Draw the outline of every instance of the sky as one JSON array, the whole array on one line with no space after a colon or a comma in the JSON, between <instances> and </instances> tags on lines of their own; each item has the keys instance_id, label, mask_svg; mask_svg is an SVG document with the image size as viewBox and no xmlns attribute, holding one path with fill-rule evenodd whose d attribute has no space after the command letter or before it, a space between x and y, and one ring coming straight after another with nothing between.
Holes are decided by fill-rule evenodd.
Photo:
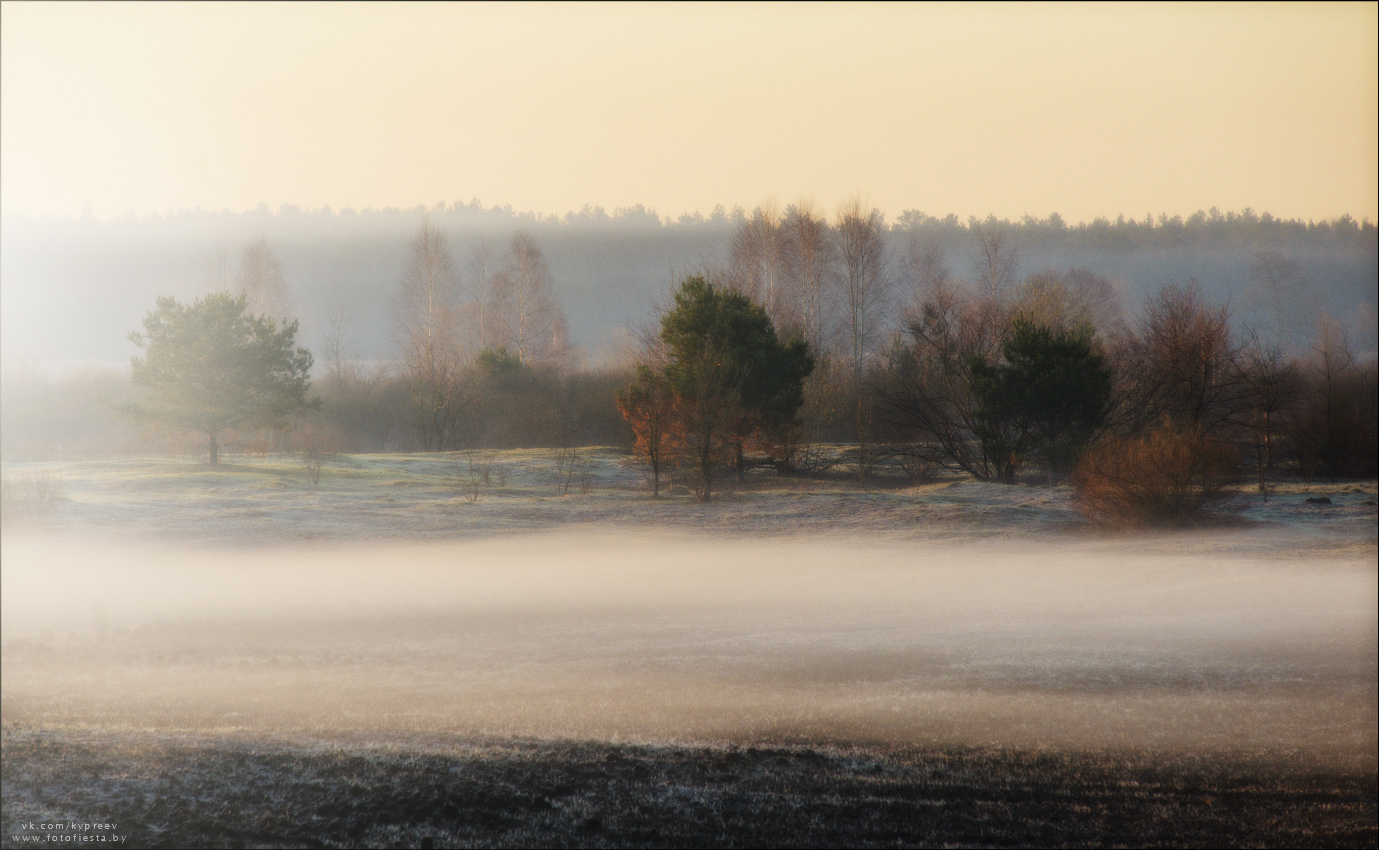
<instances>
[{"instance_id":1,"label":"sky","mask_svg":"<svg viewBox=\"0 0 1379 850\"><path fill-rule=\"evenodd\" d=\"M904 210L1005 217L1059 213L1067 220L1248 208L1289 218L1379 217L1379 5L1329 5L510 5L274 3L38 3L0 2L0 214L121 216L192 208L244 210L258 206L407 207L473 200L543 213L644 204L663 215L809 199L828 209L856 195L893 217Z\"/></svg>"}]
</instances>

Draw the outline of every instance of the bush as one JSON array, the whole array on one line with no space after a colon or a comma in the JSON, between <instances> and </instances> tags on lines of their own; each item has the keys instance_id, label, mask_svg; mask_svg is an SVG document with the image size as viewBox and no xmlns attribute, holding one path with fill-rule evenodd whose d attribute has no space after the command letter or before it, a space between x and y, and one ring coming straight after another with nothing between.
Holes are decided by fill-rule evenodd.
<instances>
[{"instance_id":1,"label":"bush","mask_svg":"<svg viewBox=\"0 0 1379 850\"><path fill-rule=\"evenodd\" d=\"M1236 454L1229 445L1210 439L1195 429L1168 427L1143 437L1115 438L1102 441L1084 454L1073 476L1081 511L1094 522L1125 527L1194 525L1227 497L1225 490L1236 469Z\"/></svg>"}]
</instances>

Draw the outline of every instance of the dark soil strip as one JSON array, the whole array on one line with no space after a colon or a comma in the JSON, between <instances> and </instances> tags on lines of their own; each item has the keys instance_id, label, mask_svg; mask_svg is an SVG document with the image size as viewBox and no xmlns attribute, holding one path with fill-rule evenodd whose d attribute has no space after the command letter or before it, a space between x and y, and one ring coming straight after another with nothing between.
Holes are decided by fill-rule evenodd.
<instances>
[{"instance_id":1,"label":"dark soil strip","mask_svg":"<svg viewBox=\"0 0 1379 850\"><path fill-rule=\"evenodd\" d=\"M754 846L1214 846L1375 847L1378 834L1375 773L1336 771L1300 762L945 749L894 751L867 749L642 747L581 743L456 743L423 747L272 744L9 729L3 737L3 847L33 847L20 835L40 835L48 823L116 825L93 834L125 836L129 847ZM113 846L48 838L36 846Z\"/></svg>"}]
</instances>

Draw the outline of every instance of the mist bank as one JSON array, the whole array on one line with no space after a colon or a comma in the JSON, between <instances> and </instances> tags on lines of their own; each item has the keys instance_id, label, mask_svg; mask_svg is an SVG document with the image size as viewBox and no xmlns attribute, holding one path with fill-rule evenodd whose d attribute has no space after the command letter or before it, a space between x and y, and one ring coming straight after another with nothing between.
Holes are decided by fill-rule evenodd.
<instances>
[{"instance_id":1,"label":"mist bank","mask_svg":"<svg viewBox=\"0 0 1379 850\"><path fill-rule=\"evenodd\" d=\"M1376 574L1371 557L1221 557L1206 540L1173 554L1140 555L1134 543L904 545L861 539L702 540L682 536L597 532L427 544L275 547L254 552L203 546L115 545L35 538L4 540L4 722L245 735L445 734L656 742L729 741L922 743L1086 749L1114 747L1305 753L1347 763L1373 759L1375 742Z\"/></svg>"},{"instance_id":2,"label":"mist bank","mask_svg":"<svg viewBox=\"0 0 1379 850\"><path fill-rule=\"evenodd\" d=\"M291 207L245 213L183 212L163 217L123 220L6 218L0 252L0 312L6 360L125 363L135 351L126 338L160 294L190 301L212 289L208 269L262 237L277 255L303 330L300 339L314 350L326 329L329 300L343 293L354 307L353 353L362 360L387 361L396 356L392 307L407 260L408 245L425 218L444 232L461 272L482 239L499 249L519 229L533 236L549 264L554 288L568 318L570 337L589 366L615 361L626 344L627 327L649 322L671 284L686 273L727 260L733 232L747 215L740 208L666 221L641 206L608 214L597 207L561 217L519 213L507 208L484 208L476 203L377 211L306 211ZM1251 212L1222 214L1214 209L1209 214L1068 224L1056 216L1003 223L1014 236L1021 274L1080 266L1114 280L1128 310L1166 281L1196 279L1210 299L1239 303L1250 282L1250 271L1259 250L1281 251L1297 264L1308 286L1308 308L1335 316L1349 325L1356 349L1372 352L1379 271L1375 226L1345 218L1319 224L1283 221ZM994 223L941 218L909 210L888 225L896 253L913 234L943 249L955 277L971 277L978 250L972 227Z\"/></svg>"}]
</instances>

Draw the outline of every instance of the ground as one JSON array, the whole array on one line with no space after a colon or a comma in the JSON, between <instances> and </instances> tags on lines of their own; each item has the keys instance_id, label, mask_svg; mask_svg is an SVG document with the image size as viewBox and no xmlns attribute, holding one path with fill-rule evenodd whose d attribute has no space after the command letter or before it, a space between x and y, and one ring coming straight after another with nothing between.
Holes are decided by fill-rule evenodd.
<instances>
[{"instance_id":1,"label":"ground","mask_svg":"<svg viewBox=\"0 0 1379 850\"><path fill-rule=\"evenodd\" d=\"M1249 488L1208 528L1154 535L1099 532L1078 515L1070 489L951 480L908 486L754 476L707 506L680 495L652 501L642 468L615 450L584 449L567 483L550 452L342 457L325 464L318 484L294 457L238 458L223 468L152 459L6 464L0 713L3 717L3 846L23 846L47 824L103 824L134 846L676 845L1208 845L1375 846L1377 703L1375 482L1284 485L1265 506Z\"/></svg>"},{"instance_id":2,"label":"ground","mask_svg":"<svg viewBox=\"0 0 1379 850\"><path fill-rule=\"evenodd\" d=\"M131 846L208 847L374 846L389 847L529 846L1215 846L1357 847L1374 845L1375 782L1368 778L1312 768L1245 762L1204 765L1191 759L1172 762L1118 753L1029 752L954 748L893 750L827 747L686 747L530 742L321 746L191 741L123 733L97 737L15 732L5 738L7 809L44 813L40 817L113 822ZM24 846L6 834L6 846Z\"/></svg>"}]
</instances>

